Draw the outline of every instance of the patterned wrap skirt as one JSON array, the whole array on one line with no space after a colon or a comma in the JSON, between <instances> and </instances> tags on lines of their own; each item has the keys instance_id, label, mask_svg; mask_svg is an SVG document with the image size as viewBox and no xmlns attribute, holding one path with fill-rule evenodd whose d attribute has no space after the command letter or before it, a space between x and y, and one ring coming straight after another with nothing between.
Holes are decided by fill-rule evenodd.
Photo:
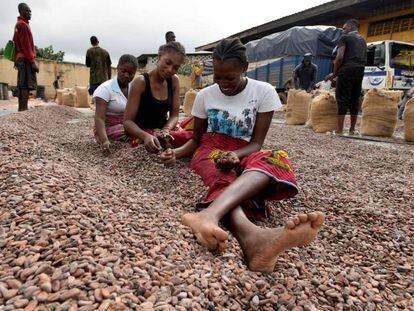
<instances>
[{"instance_id":1,"label":"patterned wrap skirt","mask_svg":"<svg viewBox=\"0 0 414 311\"><path fill-rule=\"evenodd\" d=\"M130 141L130 137L126 134L123 123L124 119L124 114L118 114L110 113L112 114L107 113L105 117L105 127L107 136L110 141L119 141L126 142ZM97 142L100 142L99 136L98 136L96 131L96 127L95 126L94 131L95 138Z\"/></svg>"},{"instance_id":2,"label":"patterned wrap skirt","mask_svg":"<svg viewBox=\"0 0 414 311\"><path fill-rule=\"evenodd\" d=\"M234 181L238 178L238 174L243 174L253 171L262 173L269 177L271 182L267 188L258 197L243 203L242 207L246 215L252 220L263 220L271 214L271 209L265 201L286 199L295 196L298 192L297 182L288 155L284 150L277 148L257 151L241 159L241 172L236 173L236 171L226 172L216 169L214 160L216 156L223 152L237 150L247 145L247 141L231 137L223 134L211 133L207 133L203 135L200 146L194 154L189 166L192 169L201 177L204 183L209 189L207 194L204 199L195 206L199 208L205 208L213 201Z\"/></svg>"}]
</instances>

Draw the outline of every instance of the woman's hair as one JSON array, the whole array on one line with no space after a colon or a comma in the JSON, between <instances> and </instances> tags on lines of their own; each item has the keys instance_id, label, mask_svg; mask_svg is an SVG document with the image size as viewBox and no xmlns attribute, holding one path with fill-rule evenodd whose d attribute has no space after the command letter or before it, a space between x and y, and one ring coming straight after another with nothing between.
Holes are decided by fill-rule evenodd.
<instances>
[{"instance_id":1,"label":"woman's hair","mask_svg":"<svg viewBox=\"0 0 414 311\"><path fill-rule=\"evenodd\" d=\"M159 47L158 54L160 56L168 52L179 53L182 57L183 59L186 58L185 49L183 45L178 42L174 41L173 41Z\"/></svg>"},{"instance_id":2,"label":"woman's hair","mask_svg":"<svg viewBox=\"0 0 414 311\"><path fill-rule=\"evenodd\" d=\"M213 59L216 59L222 61L233 58L235 58L240 61L241 66L247 65L247 57L246 48L241 42L238 38L231 38L229 39L224 39L219 42L216 46L213 52Z\"/></svg>"},{"instance_id":3,"label":"woman's hair","mask_svg":"<svg viewBox=\"0 0 414 311\"><path fill-rule=\"evenodd\" d=\"M138 67L138 61L136 57L130 54L125 54L120 57L118 62L118 66L121 66L127 64L132 66L136 68Z\"/></svg>"}]
</instances>

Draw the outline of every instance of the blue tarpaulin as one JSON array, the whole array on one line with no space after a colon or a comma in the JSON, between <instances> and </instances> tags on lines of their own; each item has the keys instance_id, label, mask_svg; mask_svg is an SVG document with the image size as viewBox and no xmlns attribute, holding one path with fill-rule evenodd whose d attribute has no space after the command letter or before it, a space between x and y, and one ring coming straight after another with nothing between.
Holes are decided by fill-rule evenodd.
<instances>
[{"instance_id":1,"label":"blue tarpaulin","mask_svg":"<svg viewBox=\"0 0 414 311\"><path fill-rule=\"evenodd\" d=\"M246 45L249 62L255 62L275 58L286 56L301 56L307 53L310 53L314 56L320 56L331 57L334 48L342 33L342 29L331 26L296 26L285 31L269 35L260 39L249 42Z\"/></svg>"}]
</instances>

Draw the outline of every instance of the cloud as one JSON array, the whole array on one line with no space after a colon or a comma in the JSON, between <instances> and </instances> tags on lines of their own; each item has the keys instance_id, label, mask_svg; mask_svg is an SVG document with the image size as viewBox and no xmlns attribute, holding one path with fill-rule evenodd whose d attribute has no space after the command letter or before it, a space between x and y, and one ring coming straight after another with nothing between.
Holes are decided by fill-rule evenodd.
<instances>
[{"instance_id":1,"label":"cloud","mask_svg":"<svg viewBox=\"0 0 414 311\"><path fill-rule=\"evenodd\" d=\"M193 52L195 47L218 40L232 34L327 1L323 0L316 0L306 1L306 8L301 0L291 0L288 7L280 5L280 1L268 0L259 1L256 5L253 1L241 0L222 1L214 0L197 2L188 0L177 1L163 0L141 2L132 0L114 1L90 0L64 0L60 1L44 0L26 1L32 10L32 18L31 25L36 45L40 47L52 45L55 51L61 50L66 53L65 60L83 62L86 51L90 46L89 37L96 34L100 41L100 45L108 50L115 64L122 54L129 53L137 56L143 53L155 53L160 45L164 43L164 35L166 31L173 30L178 39L186 48L188 52ZM20 1L13 0L1 1L0 8L0 46L4 46L13 34L13 28L18 15L17 6Z\"/></svg>"}]
</instances>

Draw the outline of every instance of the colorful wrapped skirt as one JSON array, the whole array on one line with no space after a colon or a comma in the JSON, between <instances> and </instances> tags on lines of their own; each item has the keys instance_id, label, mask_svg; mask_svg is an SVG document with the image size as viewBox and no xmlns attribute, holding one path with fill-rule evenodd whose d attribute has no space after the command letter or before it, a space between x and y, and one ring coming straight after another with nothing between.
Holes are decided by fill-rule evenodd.
<instances>
[{"instance_id":1,"label":"colorful wrapped skirt","mask_svg":"<svg viewBox=\"0 0 414 311\"><path fill-rule=\"evenodd\" d=\"M105 123L105 127L107 136L110 141L121 141L126 142L130 141L130 137L126 134L123 123L124 119L124 114L106 114ZM99 136L97 135L96 128L94 128L94 132L96 141L100 142Z\"/></svg>"},{"instance_id":2,"label":"colorful wrapped skirt","mask_svg":"<svg viewBox=\"0 0 414 311\"><path fill-rule=\"evenodd\" d=\"M294 196L298 193L298 189L296 179L288 155L284 150L277 148L266 150L261 150L253 153L241 159L241 174L253 171L260 172L269 177L271 181L267 189L258 197L243 203L242 206L244 211L249 218L253 220L263 220L271 214L271 209L265 202L269 200L280 200L290 198ZM205 198L200 202L196 204L196 207L205 208L213 201L234 181L238 178L238 174L234 171L226 172L216 169L214 159L216 156L224 151L234 151L246 146L249 142L222 134L210 133L205 133L202 138L201 143L190 162L189 167L202 177L204 183L209 189Z\"/></svg>"}]
</instances>

